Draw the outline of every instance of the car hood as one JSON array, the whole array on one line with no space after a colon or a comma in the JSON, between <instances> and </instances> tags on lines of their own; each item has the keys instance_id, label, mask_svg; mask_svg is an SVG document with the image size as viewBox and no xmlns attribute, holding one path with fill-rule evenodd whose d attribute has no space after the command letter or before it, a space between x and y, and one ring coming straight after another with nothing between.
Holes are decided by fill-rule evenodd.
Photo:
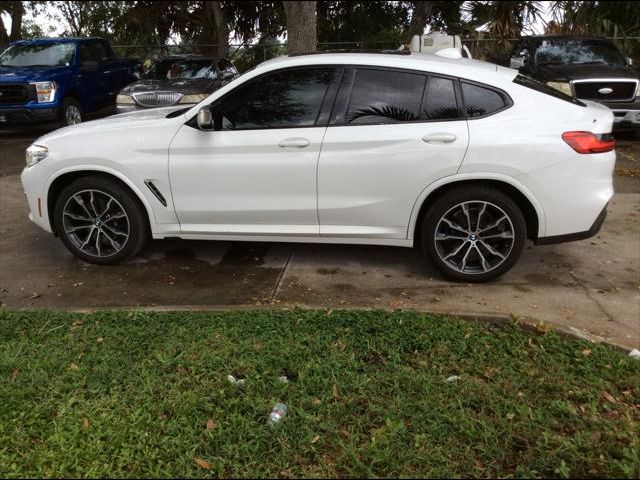
<instances>
[{"instance_id":1,"label":"car hood","mask_svg":"<svg viewBox=\"0 0 640 480\"><path fill-rule=\"evenodd\" d=\"M18 67L0 66L0 83L26 83L36 81L47 81L58 76L66 71L70 67L62 66L56 67L34 66Z\"/></svg>"},{"instance_id":2,"label":"car hood","mask_svg":"<svg viewBox=\"0 0 640 480\"><path fill-rule=\"evenodd\" d=\"M37 139L34 143L36 144L45 145L49 142L72 136L83 135L99 135L108 131L123 129L130 130L155 124L159 122L172 120L178 123L185 122L181 114L174 118L166 119L167 115L178 110L183 110L187 111L190 107L180 106L172 106L160 108L140 110L111 116L105 118L81 123L77 125L68 126L54 131Z\"/></svg>"},{"instance_id":3,"label":"car hood","mask_svg":"<svg viewBox=\"0 0 640 480\"><path fill-rule=\"evenodd\" d=\"M135 93L146 92L175 92L185 94L211 93L220 87L222 84L219 80L215 80L202 78L192 79L180 78L182 79L167 79L163 80L149 79L140 80L129 85L121 91L122 94L131 95Z\"/></svg>"},{"instance_id":4,"label":"car hood","mask_svg":"<svg viewBox=\"0 0 640 480\"><path fill-rule=\"evenodd\" d=\"M553 81L566 82L579 79L614 78L623 78L638 79L638 74L634 69L627 67L619 67L602 64L567 64L563 65L542 65L537 68L538 76L545 81Z\"/></svg>"}]
</instances>

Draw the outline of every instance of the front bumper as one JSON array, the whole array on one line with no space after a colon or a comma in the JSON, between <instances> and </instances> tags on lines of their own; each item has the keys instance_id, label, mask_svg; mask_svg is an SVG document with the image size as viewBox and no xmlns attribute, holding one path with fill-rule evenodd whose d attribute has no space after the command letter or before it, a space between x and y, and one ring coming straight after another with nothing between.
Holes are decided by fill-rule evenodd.
<instances>
[{"instance_id":1,"label":"front bumper","mask_svg":"<svg viewBox=\"0 0 640 480\"><path fill-rule=\"evenodd\" d=\"M640 97L636 97L636 101L632 102L602 102L602 104L608 107L614 113L614 130L635 129L640 129Z\"/></svg>"},{"instance_id":2,"label":"front bumper","mask_svg":"<svg viewBox=\"0 0 640 480\"><path fill-rule=\"evenodd\" d=\"M22 108L0 108L0 128L35 123L43 123L57 121L58 117L58 112L56 108L40 108L36 109Z\"/></svg>"}]
</instances>

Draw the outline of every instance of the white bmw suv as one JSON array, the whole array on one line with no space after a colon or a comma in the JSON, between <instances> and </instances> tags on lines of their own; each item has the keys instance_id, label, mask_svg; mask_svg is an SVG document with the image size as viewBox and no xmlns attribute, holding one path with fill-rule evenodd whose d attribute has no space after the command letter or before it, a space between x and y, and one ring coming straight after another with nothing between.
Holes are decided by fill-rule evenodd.
<instances>
[{"instance_id":1,"label":"white bmw suv","mask_svg":"<svg viewBox=\"0 0 640 480\"><path fill-rule=\"evenodd\" d=\"M588 238L600 230L611 195L615 143L611 136L613 113L597 103L578 101L508 69L472 60L454 60L428 55L344 54L286 56L264 63L220 89L195 107L161 109L130 113L60 129L42 137L29 147L22 180L30 209L29 217L40 227L59 236L69 250L88 263L113 264L138 253L149 238L179 237L184 239L373 244L407 247L418 245L445 275L466 282L485 281L503 274L515 264L527 240L543 244Z\"/></svg>"}]
</instances>

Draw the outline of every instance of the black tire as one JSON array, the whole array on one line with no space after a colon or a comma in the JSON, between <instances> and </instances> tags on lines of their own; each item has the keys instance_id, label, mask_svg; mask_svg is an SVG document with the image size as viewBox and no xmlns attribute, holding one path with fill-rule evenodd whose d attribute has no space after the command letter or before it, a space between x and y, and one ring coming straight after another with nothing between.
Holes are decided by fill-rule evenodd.
<instances>
[{"instance_id":1,"label":"black tire","mask_svg":"<svg viewBox=\"0 0 640 480\"><path fill-rule=\"evenodd\" d=\"M488 281L498 277L510 270L520 256L527 238L527 227L522 211L508 195L494 188L477 185L451 189L436 199L434 203L425 212L421 226L420 237L423 252L445 276L458 281L478 283ZM480 205L485 203L489 205L482 215L483 220L488 220L489 226L501 218L503 214L509 217L493 229L488 229L485 235L512 235L507 238L482 239L476 233L482 230L478 225ZM468 216L462 218L470 219L465 229L470 230L467 240L462 239L465 234L452 228L441 219L446 216L451 221L450 215L461 215L465 212L460 205L467 204ZM462 250L448 261L443 260L459 246ZM452 235L461 236L461 240L449 239L443 231L448 229ZM496 241L498 246L489 244L493 250L499 252L503 256L493 255L486 245ZM466 260L475 260L476 271L471 270L473 265L467 266ZM495 260L495 265L489 269L492 261L485 262L485 257ZM436 228L441 228L438 232L440 240L436 241ZM464 259L467 248L470 252Z\"/></svg>"},{"instance_id":2,"label":"black tire","mask_svg":"<svg viewBox=\"0 0 640 480\"><path fill-rule=\"evenodd\" d=\"M82 107L79 101L72 97L66 97L64 100L62 105L59 110L59 122L61 125L63 127L75 124L84 121L84 112ZM72 116L76 116L76 112L80 119L74 123L70 120Z\"/></svg>"},{"instance_id":3,"label":"black tire","mask_svg":"<svg viewBox=\"0 0 640 480\"><path fill-rule=\"evenodd\" d=\"M116 264L139 253L146 244L150 236L148 220L145 209L137 197L119 183L106 178L94 176L87 176L75 180L62 190L55 203L54 212L54 226L55 230L68 250L81 259L89 263L104 265ZM105 207L104 199L111 197L115 200L113 208L121 208L127 216L125 220L115 220L107 231L113 236L111 229L118 225L117 222L123 222L126 228L122 229L128 233L126 240L122 239L119 243L120 249L109 255L100 256L84 251L78 246L79 240L77 235L67 233L64 219L70 217L63 212L68 202L73 202L72 197L77 194L81 193L86 196L89 190L95 191L96 203L99 203L101 193L103 201L97 210L101 210ZM105 239L104 232L101 244L104 249ZM102 220L101 228L105 228L106 221ZM91 225L93 231L93 223L87 221L86 225ZM109 213L105 216L108 220ZM95 240L96 245L100 240ZM99 236L97 231L95 237Z\"/></svg>"}]
</instances>

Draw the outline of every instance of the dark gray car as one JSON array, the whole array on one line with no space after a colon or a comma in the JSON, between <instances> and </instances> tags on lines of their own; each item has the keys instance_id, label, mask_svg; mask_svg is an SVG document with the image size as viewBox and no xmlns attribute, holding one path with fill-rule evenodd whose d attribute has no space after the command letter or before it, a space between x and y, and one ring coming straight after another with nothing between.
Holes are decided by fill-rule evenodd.
<instances>
[{"instance_id":1,"label":"dark gray car","mask_svg":"<svg viewBox=\"0 0 640 480\"><path fill-rule=\"evenodd\" d=\"M138 109L163 107L180 104L191 105L198 103L203 100L216 90L238 76L238 71L232 63L225 59L216 59L192 56L166 58L153 64L140 80L125 87L117 96L117 104L118 114Z\"/></svg>"}]
</instances>

